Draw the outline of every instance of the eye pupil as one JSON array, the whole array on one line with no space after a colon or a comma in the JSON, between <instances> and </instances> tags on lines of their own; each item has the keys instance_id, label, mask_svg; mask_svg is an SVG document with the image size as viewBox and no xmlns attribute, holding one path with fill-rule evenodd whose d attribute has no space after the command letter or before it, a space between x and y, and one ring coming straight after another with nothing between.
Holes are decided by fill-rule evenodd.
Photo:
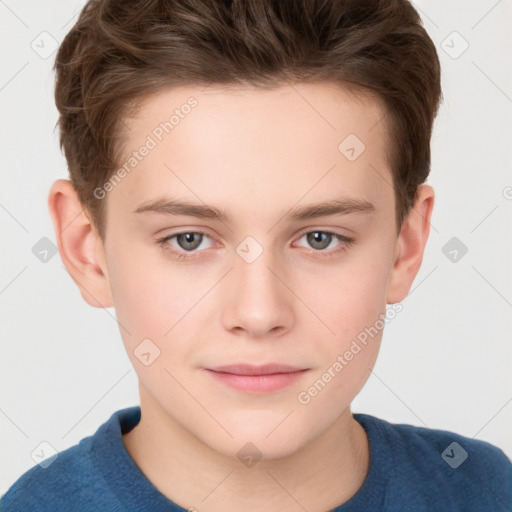
<instances>
[{"instance_id":1,"label":"eye pupil","mask_svg":"<svg viewBox=\"0 0 512 512\"><path fill-rule=\"evenodd\" d=\"M307 236L309 242L313 248L321 250L329 246L332 236L330 233L322 232L315 232L317 231L309 233Z\"/></svg>"},{"instance_id":2,"label":"eye pupil","mask_svg":"<svg viewBox=\"0 0 512 512\"><path fill-rule=\"evenodd\" d=\"M197 248L200 244L202 240L202 234L198 233L185 233L177 236L177 241L180 246L181 247L186 250L193 250ZM196 234L199 240L195 242L193 240Z\"/></svg>"}]
</instances>

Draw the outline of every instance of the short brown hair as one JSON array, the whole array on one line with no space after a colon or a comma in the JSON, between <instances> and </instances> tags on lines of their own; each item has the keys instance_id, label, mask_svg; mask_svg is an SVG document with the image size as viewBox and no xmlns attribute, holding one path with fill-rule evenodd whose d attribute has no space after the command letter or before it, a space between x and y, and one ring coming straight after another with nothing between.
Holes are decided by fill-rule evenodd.
<instances>
[{"instance_id":1,"label":"short brown hair","mask_svg":"<svg viewBox=\"0 0 512 512\"><path fill-rule=\"evenodd\" d=\"M119 164L121 122L129 106L140 99L167 88L183 85L248 85L270 88L287 82L329 81L371 93L379 99L385 110L385 120L392 148L388 156L396 199L396 220L399 229L414 202L419 185L427 179L430 169L430 141L433 124L441 99L440 66L435 46L422 25L419 15L407 0L145 0L89 0L60 46L55 62L56 78L55 100L59 112L60 143L66 157L72 182L83 205L90 213L100 236L104 238L105 202L95 196L94 190L106 181Z\"/></svg>"}]
</instances>

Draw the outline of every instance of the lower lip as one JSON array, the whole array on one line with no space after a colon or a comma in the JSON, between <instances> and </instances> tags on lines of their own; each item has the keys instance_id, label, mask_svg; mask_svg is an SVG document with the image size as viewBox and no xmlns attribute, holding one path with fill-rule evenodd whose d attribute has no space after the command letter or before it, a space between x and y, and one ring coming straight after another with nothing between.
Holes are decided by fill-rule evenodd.
<instances>
[{"instance_id":1,"label":"lower lip","mask_svg":"<svg viewBox=\"0 0 512 512\"><path fill-rule=\"evenodd\" d=\"M262 375L245 375L217 372L207 369L206 371L216 380L228 386L241 391L250 392L259 392L261 393L277 391L291 385L300 379L307 370L303 370L289 373L281 373Z\"/></svg>"}]
</instances>

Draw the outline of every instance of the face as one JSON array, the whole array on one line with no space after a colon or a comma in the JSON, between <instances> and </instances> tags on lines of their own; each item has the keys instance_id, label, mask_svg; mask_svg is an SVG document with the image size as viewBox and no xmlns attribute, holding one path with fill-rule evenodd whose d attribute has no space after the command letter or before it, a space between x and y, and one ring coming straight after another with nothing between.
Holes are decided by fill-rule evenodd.
<instances>
[{"instance_id":1,"label":"face","mask_svg":"<svg viewBox=\"0 0 512 512\"><path fill-rule=\"evenodd\" d=\"M386 133L381 109L375 100L326 84L304 84L273 89L174 88L147 99L134 117L125 119L127 130L124 136L125 170L106 188L106 235L104 249L108 281L126 349L140 380L141 404L149 414L158 415L175 428L183 428L216 451L233 457L246 442L252 442L268 459L291 454L326 432L349 413L350 403L366 381L377 357L397 241L391 173L386 160Z\"/></svg>"}]
</instances>

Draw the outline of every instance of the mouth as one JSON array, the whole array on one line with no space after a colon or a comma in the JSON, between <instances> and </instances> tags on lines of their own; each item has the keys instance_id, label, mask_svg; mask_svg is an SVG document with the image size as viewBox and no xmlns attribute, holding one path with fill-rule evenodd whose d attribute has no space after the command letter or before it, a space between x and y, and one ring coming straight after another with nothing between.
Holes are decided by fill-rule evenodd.
<instances>
[{"instance_id":1,"label":"mouth","mask_svg":"<svg viewBox=\"0 0 512 512\"><path fill-rule=\"evenodd\" d=\"M299 380L309 369L279 364L253 365L247 364L238 364L234 365L219 366L204 369L213 379L227 386L243 392L266 393L274 392L289 386Z\"/></svg>"}]
</instances>

